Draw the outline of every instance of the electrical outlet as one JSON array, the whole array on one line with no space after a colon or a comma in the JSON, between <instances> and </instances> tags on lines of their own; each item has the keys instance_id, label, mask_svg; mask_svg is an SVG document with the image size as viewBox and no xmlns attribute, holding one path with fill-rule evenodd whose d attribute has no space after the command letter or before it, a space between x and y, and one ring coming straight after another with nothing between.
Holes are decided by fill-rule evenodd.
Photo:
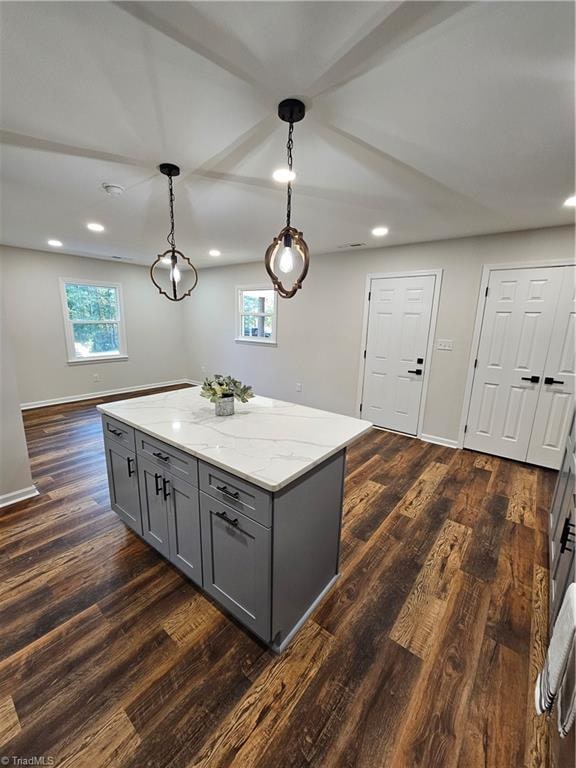
<instances>
[{"instance_id":1,"label":"electrical outlet","mask_svg":"<svg viewBox=\"0 0 576 768\"><path fill-rule=\"evenodd\" d=\"M96 383L100 382L101 380L100 374L96 373L94 373L93 376L93 381Z\"/></svg>"},{"instance_id":2,"label":"electrical outlet","mask_svg":"<svg viewBox=\"0 0 576 768\"><path fill-rule=\"evenodd\" d=\"M449 351L453 351L453 340L445 339L438 339L436 345L437 350Z\"/></svg>"},{"instance_id":3,"label":"electrical outlet","mask_svg":"<svg viewBox=\"0 0 576 768\"><path fill-rule=\"evenodd\" d=\"M296 383L296 391L298 392L302 392L302 384L300 383Z\"/></svg>"}]
</instances>

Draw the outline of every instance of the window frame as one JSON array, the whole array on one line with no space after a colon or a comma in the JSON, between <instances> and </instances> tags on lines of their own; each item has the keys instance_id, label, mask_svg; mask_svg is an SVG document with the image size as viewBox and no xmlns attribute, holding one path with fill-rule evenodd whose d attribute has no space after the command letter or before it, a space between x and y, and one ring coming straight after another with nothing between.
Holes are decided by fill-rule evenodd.
<instances>
[{"instance_id":1,"label":"window frame","mask_svg":"<svg viewBox=\"0 0 576 768\"><path fill-rule=\"evenodd\" d=\"M92 364L104 362L109 362L128 359L125 326L125 320L122 289L122 284L108 281L91 280L82 278L60 278L60 290L68 365L85 364ZM71 320L69 316L66 288L68 284L75 285L82 285L116 289L118 299L118 318L114 320ZM90 324L118 324L119 354L102 353L84 357L76 355L73 328L75 323Z\"/></svg>"},{"instance_id":2,"label":"window frame","mask_svg":"<svg viewBox=\"0 0 576 768\"><path fill-rule=\"evenodd\" d=\"M251 283L244 285L236 286L235 291L236 306L235 307L235 321L236 329L235 342L246 344L256 344L272 346L277 346L277 324L278 306L277 293L270 284L260 283ZM250 291L262 291L260 290L272 291L273 297L273 313L258 313L254 312L246 313L242 311L243 307L243 293ZM272 332L270 338L254 337L246 337L242 336L242 321L243 317L262 317L270 317L272 321Z\"/></svg>"}]
</instances>

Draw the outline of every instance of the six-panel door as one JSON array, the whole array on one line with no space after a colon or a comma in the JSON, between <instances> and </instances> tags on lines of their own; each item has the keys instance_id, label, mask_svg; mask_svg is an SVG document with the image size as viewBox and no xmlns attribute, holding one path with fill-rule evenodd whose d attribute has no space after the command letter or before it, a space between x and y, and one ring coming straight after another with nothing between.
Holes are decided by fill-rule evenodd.
<instances>
[{"instance_id":1,"label":"six-panel door","mask_svg":"<svg viewBox=\"0 0 576 768\"><path fill-rule=\"evenodd\" d=\"M562 270L550 268L513 269L493 270L490 276L468 418L465 447L522 461L526 460L540 390L545 372L545 363L562 281Z\"/></svg>"},{"instance_id":2,"label":"six-panel door","mask_svg":"<svg viewBox=\"0 0 576 768\"><path fill-rule=\"evenodd\" d=\"M140 455L138 459L138 470L140 485L140 494L142 518L142 536L163 555L169 558L168 521L168 517L166 500L168 491L168 487L162 472L157 465Z\"/></svg>"},{"instance_id":3,"label":"six-panel door","mask_svg":"<svg viewBox=\"0 0 576 768\"><path fill-rule=\"evenodd\" d=\"M182 480L167 474L166 478L170 484L167 490L168 495L167 504L169 546L170 560L194 581L201 586L203 582L202 575L200 521L198 494L198 489Z\"/></svg>"},{"instance_id":4,"label":"six-panel door","mask_svg":"<svg viewBox=\"0 0 576 768\"><path fill-rule=\"evenodd\" d=\"M135 454L120 443L105 439L106 460L111 503L112 508L125 523L142 536L142 524Z\"/></svg>"},{"instance_id":5,"label":"six-panel door","mask_svg":"<svg viewBox=\"0 0 576 768\"><path fill-rule=\"evenodd\" d=\"M378 426L411 434L417 433L425 367L435 283L435 275L422 275L372 279L371 286L362 405L362 415Z\"/></svg>"},{"instance_id":6,"label":"six-panel door","mask_svg":"<svg viewBox=\"0 0 576 768\"><path fill-rule=\"evenodd\" d=\"M271 591L270 576L271 544L270 529L265 527L201 492L200 495L204 589L246 626L267 642L270 642L271 620Z\"/></svg>"}]
</instances>

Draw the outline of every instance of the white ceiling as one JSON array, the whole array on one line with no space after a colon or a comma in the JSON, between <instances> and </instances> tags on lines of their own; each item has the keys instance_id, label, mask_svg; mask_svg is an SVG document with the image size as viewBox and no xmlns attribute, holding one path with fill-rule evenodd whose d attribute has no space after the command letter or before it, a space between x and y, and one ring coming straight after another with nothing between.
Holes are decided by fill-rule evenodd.
<instances>
[{"instance_id":1,"label":"white ceiling","mask_svg":"<svg viewBox=\"0 0 576 768\"><path fill-rule=\"evenodd\" d=\"M271 180L272 170L285 164L286 125L276 117L276 103L287 96L301 96L308 106L307 119L295 126L295 186L292 222L303 231L313 254L333 251L347 243L364 242L368 247L570 223L574 215L561 204L574 190L574 5L570 2L150 2L17 2L1 4L2 243L45 250L48 237L62 240L63 251L87 256L124 258L147 264L164 248L168 222L166 179L155 170L159 162L175 162L183 168L176 187L176 242L200 266L262 259L266 247L284 223L285 189ZM99 188L104 181L127 187L122 198L110 198ZM374 225L387 225L391 234L383 241L369 234ZM86 221L100 221L107 229L102 235L86 231ZM210 247L223 251L219 259L208 257Z\"/></svg>"}]
</instances>

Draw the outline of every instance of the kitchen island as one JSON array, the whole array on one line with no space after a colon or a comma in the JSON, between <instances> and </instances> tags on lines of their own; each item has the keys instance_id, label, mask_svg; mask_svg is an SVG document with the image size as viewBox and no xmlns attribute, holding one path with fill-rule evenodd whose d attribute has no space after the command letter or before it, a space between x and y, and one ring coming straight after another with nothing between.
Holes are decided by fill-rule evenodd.
<instances>
[{"instance_id":1,"label":"kitchen island","mask_svg":"<svg viewBox=\"0 0 576 768\"><path fill-rule=\"evenodd\" d=\"M215 417L213 404L201 397L199 388L188 388L98 406L102 419L111 504L121 519L276 652L283 650L338 577L339 548L346 446L372 428L369 422L291 403L256 396L246 404L237 404L234 416Z\"/></svg>"}]
</instances>

